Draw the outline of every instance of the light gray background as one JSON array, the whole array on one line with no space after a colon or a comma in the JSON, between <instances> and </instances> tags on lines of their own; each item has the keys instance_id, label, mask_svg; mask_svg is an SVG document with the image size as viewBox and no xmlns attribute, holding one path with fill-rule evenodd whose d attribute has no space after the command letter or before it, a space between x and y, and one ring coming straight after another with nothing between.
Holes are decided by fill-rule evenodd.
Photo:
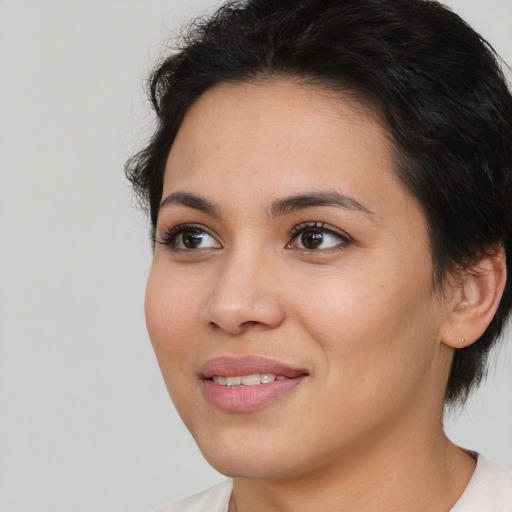
<instances>
[{"instance_id":1,"label":"light gray background","mask_svg":"<svg viewBox=\"0 0 512 512\"><path fill-rule=\"evenodd\" d=\"M131 193L122 173L123 163L150 131L151 119L143 91L143 78L163 50L162 42L185 21L215 4L212 0L147 1L54 1L0 0L0 282L0 510L4 512L87 511L144 511L206 487L223 479L205 463L170 404L146 333L143 315L144 285L151 258L146 219L130 207ZM450 421L447 429L458 443L481 452L503 465L512 467L512 349L506 348L499 353L495 374L460 417ZM453 0L448 3L482 32L508 61L512 62L512 2L508 0Z\"/></svg>"}]
</instances>

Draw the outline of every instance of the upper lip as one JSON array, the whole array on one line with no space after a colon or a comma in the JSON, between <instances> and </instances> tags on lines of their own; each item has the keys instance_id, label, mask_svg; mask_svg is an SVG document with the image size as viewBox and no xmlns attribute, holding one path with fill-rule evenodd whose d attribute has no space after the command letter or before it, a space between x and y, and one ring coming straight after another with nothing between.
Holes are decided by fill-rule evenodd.
<instances>
[{"instance_id":1,"label":"upper lip","mask_svg":"<svg viewBox=\"0 0 512 512\"><path fill-rule=\"evenodd\" d=\"M209 379L215 376L238 376L249 375L259 373L270 373L276 375L282 375L289 378L299 377L308 373L302 368L293 367L285 363L265 357L257 356L223 356L210 359L201 369L199 374L202 379Z\"/></svg>"}]
</instances>

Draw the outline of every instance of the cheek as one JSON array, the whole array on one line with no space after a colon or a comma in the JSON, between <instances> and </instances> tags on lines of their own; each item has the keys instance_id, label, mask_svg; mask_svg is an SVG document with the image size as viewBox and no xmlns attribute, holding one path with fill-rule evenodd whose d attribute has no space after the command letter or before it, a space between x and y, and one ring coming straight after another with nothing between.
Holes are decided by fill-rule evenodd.
<instances>
[{"instance_id":1,"label":"cheek","mask_svg":"<svg viewBox=\"0 0 512 512\"><path fill-rule=\"evenodd\" d=\"M298 302L296 316L306 330L312 334L323 352L326 364L332 367L341 366L347 379L353 381L367 380L389 372L390 368L405 368L412 362L424 360L428 362L430 357L424 353L434 349L433 340L439 327L439 315L435 307L436 303L428 285L408 274L404 266L404 271L377 275L370 272L353 272L307 287L313 292Z\"/></svg>"},{"instance_id":2,"label":"cheek","mask_svg":"<svg viewBox=\"0 0 512 512\"><path fill-rule=\"evenodd\" d=\"M145 306L146 322L150 338L165 379L174 373L177 367L181 368L183 362L191 352L190 348L194 341L193 333L199 322L198 309L198 292L187 286L170 276L171 272L162 272L156 261L151 270L146 289Z\"/></svg>"},{"instance_id":3,"label":"cheek","mask_svg":"<svg viewBox=\"0 0 512 512\"><path fill-rule=\"evenodd\" d=\"M390 300L383 292L386 286L367 273L363 275L352 267L349 271L342 271L330 274L320 279L316 276L311 276L311 280L302 280L301 287L308 293L292 293L296 307L296 317L304 326L306 330L315 333L315 337L321 340L331 348L344 346L348 347L352 344L360 344L363 333L376 324L383 326L387 308L383 304L383 300Z\"/></svg>"}]
</instances>

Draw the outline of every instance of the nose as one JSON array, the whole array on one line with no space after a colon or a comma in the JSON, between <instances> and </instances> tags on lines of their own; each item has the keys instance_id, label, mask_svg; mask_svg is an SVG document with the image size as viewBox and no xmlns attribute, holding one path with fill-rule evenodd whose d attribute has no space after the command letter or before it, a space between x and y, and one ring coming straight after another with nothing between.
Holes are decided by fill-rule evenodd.
<instances>
[{"instance_id":1,"label":"nose","mask_svg":"<svg viewBox=\"0 0 512 512\"><path fill-rule=\"evenodd\" d=\"M210 328L221 330L232 335L240 334L251 328L270 329L278 327L283 321L285 317L285 307L276 282L277 272L274 266L263 258L241 254L235 254L224 262L221 270L215 278L211 294L201 313L201 322Z\"/></svg>"}]
</instances>

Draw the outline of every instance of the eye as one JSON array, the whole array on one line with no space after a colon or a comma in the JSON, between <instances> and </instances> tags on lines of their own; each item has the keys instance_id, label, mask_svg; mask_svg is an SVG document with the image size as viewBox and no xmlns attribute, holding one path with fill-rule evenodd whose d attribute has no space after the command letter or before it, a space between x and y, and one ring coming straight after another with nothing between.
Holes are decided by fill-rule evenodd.
<instances>
[{"instance_id":1,"label":"eye","mask_svg":"<svg viewBox=\"0 0 512 512\"><path fill-rule=\"evenodd\" d=\"M202 227L200 225L188 224L184 224L175 227L166 232L158 242L159 243L168 247L173 250L182 251L192 251L212 248L217 249L222 247L220 243Z\"/></svg>"},{"instance_id":2,"label":"eye","mask_svg":"<svg viewBox=\"0 0 512 512\"><path fill-rule=\"evenodd\" d=\"M321 223L314 222L302 224L294 228L290 234L293 238L286 248L296 248L309 251L318 251L332 249L340 249L345 247L351 243L350 239L347 235L337 232L332 229L326 227Z\"/></svg>"}]
</instances>

